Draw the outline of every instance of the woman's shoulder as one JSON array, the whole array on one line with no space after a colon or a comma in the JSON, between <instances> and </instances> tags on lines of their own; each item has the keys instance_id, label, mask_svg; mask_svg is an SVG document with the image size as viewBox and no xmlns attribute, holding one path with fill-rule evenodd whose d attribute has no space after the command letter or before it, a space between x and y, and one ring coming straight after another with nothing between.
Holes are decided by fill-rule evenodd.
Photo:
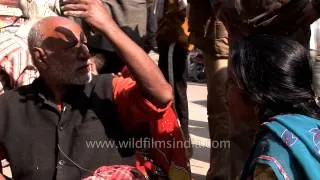
<instances>
[{"instance_id":1,"label":"woman's shoulder","mask_svg":"<svg viewBox=\"0 0 320 180\"><path fill-rule=\"evenodd\" d=\"M294 157L290 151L290 149L288 149L280 138L270 131L264 130L262 134L258 135L256 143L253 157L251 160L250 170L251 168L253 177L256 179L262 178L263 179L273 179L272 177L276 177L275 179L285 179L289 178L292 179L296 179L302 177L300 173L300 168Z\"/></svg>"}]
</instances>

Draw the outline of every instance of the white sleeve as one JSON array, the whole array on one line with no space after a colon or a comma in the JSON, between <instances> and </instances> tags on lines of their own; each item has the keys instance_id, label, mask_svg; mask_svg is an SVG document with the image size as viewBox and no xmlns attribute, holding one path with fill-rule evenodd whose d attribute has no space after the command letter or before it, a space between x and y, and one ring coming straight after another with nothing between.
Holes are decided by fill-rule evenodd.
<instances>
[{"instance_id":1,"label":"white sleeve","mask_svg":"<svg viewBox=\"0 0 320 180\"><path fill-rule=\"evenodd\" d=\"M188 5L187 0L178 0L179 8L179 10L182 10L187 8L187 3Z\"/></svg>"}]
</instances>

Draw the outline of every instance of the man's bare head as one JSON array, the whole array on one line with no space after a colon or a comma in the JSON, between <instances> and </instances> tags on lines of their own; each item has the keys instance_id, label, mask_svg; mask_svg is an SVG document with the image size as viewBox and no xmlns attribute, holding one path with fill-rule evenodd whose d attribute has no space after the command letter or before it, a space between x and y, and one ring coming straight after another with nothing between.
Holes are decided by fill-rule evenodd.
<instances>
[{"instance_id":1,"label":"man's bare head","mask_svg":"<svg viewBox=\"0 0 320 180\"><path fill-rule=\"evenodd\" d=\"M83 84L85 77L82 75L87 75L90 70L88 66L90 64L89 60L89 52L86 43L86 38L78 24L64 17L47 17L37 22L32 28L28 37L28 42L29 50L33 59L34 63L39 70L41 76L46 76L66 84Z\"/></svg>"},{"instance_id":2,"label":"man's bare head","mask_svg":"<svg viewBox=\"0 0 320 180\"><path fill-rule=\"evenodd\" d=\"M54 17L47 17L40 20L35 24L34 24L29 33L28 38L28 45L30 52L31 52L34 47L38 47L45 48L44 46L44 42L46 39L55 37L55 38L68 41L69 40L73 40L73 42L76 38L74 34L74 33L78 33L83 30L74 22L69 19L62 17L58 17L52 16ZM65 28L65 31L61 30Z\"/></svg>"}]
</instances>

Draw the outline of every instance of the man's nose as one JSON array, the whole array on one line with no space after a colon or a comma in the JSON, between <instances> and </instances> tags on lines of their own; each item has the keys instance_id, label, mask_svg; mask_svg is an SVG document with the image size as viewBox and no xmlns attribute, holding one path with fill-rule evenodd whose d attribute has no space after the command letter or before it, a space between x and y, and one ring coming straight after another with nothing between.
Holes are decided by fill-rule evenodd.
<instances>
[{"instance_id":1,"label":"man's nose","mask_svg":"<svg viewBox=\"0 0 320 180\"><path fill-rule=\"evenodd\" d=\"M79 58L85 60L89 59L90 57L89 49L88 49L87 45L83 44L81 44L79 51Z\"/></svg>"}]
</instances>

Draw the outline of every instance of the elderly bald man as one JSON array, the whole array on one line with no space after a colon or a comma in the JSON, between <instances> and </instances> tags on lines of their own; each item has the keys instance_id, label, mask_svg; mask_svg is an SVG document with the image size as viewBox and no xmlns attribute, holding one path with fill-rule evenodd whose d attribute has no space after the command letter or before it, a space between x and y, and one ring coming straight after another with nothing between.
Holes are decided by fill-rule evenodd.
<instances>
[{"instance_id":1,"label":"elderly bald man","mask_svg":"<svg viewBox=\"0 0 320 180\"><path fill-rule=\"evenodd\" d=\"M172 90L157 67L143 50L121 31L106 10L100 0L66 0L63 9L66 15L81 17L88 23L99 31L112 42L135 78L136 82L107 74L99 76L92 76L90 66L90 55L86 44L87 40L80 27L71 20L61 17L49 17L39 21L32 27L28 39L29 50L35 65L40 73L40 77L31 84L6 93L0 97L0 140L7 150L14 179L79 179L90 175L91 171L102 165L127 164L116 147L100 148L88 148L88 142L110 140L123 140L129 136L139 134L146 130L142 125L156 117L160 117L169 110L172 97ZM120 109L122 113L118 122L116 112Z\"/></svg>"}]
</instances>

